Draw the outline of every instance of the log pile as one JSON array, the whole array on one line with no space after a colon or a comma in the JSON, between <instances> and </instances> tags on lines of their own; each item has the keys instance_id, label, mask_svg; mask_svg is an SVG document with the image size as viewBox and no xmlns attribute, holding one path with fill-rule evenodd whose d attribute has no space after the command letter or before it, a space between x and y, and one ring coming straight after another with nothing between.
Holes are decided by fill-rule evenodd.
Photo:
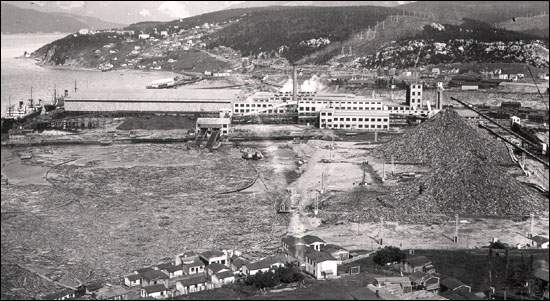
<instances>
[{"instance_id":1,"label":"log pile","mask_svg":"<svg viewBox=\"0 0 550 301\"><path fill-rule=\"evenodd\" d=\"M484 216L508 216L527 215L532 212L547 210L548 204L542 196L522 184L507 173L501 165L508 164L510 160L502 143L485 139L473 128L466 124L454 110L448 109L400 137L392 140L380 148L380 154L388 160L393 156L396 160L401 161L429 165L432 170L430 174L402 184L394 188L390 194L384 197L386 204L393 204L401 211L408 213L458 214Z\"/></svg>"}]
</instances>

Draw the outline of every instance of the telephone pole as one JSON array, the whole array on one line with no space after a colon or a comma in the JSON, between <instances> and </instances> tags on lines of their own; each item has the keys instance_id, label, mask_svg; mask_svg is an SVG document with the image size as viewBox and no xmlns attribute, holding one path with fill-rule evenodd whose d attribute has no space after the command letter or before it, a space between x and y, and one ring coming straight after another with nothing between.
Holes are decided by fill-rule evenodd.
<instances>
[{"instance_id":1,"label":"telephone pole","mask_svg":"<svg viewBox=\"0 0 550 301\"><path fill-rule=\"evenodd\" d=\"M455 233L453 239L454 243L457 244L458 244L458 238L459 222L459 215L457 214L455 214Z\"/></svg>"}]
</instances>

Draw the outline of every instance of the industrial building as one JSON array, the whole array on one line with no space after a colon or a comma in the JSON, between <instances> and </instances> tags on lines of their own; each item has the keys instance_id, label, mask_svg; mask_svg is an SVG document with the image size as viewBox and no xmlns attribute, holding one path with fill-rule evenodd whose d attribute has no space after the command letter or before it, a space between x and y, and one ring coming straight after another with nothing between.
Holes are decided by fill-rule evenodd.
<instances>
[{"instance_id":1,"label":"industrial building","mask_svg":"<svg viewBox=\"0 0 550 301\"><path fill-rule=\"evenodd\" d=\"M113 112L136 113L191 113L212 112L217 113L223 110L232 110L232 100L228 98L207 98L189 97L180 93L174 89L165 90L140 90L138 94L134 91L114 91L86 93L78 93L72 96L65 97L64 102L65 111L70 112Z\"/></svg>"},{"instance_id":2,"label":"industrial building","mask_svg":"<svg viewBox=\"0 0 550 301\"><path fill-rule=\"evenodd\" d=\"M198 118L196 122L196 132L199 133L203 131L210 135L212 131L219 130L221 135L226 136L229 134L230 130L231 118Z\"/></svg>"},{"instance_id":3,"label":"industrial building","mask_svg":"<svg viewBox=\"0 0 550 301\"><path fill-rule=\"evenodd\" d=\"M361 130L385 130L389 129L389 120L390 118L388 110L358 110L344 111L333 108L328 108L324 109L321 109L319 127L329 129L338 129Z\"/></svg>"}]
</instances>

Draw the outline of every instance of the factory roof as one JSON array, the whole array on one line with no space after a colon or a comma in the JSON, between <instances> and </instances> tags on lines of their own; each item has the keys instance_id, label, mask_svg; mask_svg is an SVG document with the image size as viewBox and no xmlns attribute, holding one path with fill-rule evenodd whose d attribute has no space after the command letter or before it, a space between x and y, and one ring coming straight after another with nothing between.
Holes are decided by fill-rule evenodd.
<instances>
[{"instance_id":1,"label":"factory roof","mask_svg":"<svg viewBox=\"0 0 550 301\"><path fill-rule=\"evenodd\" d=\"M208 93L198 93L197 91L191 89L184 91L180 89L147 89L122 89L114 91L104 90L106 91L83 91L72 94L65 98L65 102L84 101L129 101L168 102L172 101L185 102L215 102L231 102L234 96L223 90L208 90Z\"/></svg>"}]
</instances>

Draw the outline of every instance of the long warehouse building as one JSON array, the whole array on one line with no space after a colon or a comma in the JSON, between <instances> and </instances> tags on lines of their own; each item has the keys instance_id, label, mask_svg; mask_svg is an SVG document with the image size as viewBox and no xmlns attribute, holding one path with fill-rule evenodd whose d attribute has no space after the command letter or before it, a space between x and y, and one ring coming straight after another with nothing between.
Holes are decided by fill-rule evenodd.
<instances>
[{"instance_id":1,"label":"long warehouse building","mask_svg":"<svg viewBox=\"0 0 550 301\"><path fill-rule=\"evenodd\" d=\"M118 92L105 92L79 93L64 98L64 104L65 112L116 112L139 113L190 113L232 111L232 99L226 98L202 98L187 96L184 94L179 95L173 92L178 90L166 91L156 91L152 92L145 90L138 93Z\"/></svg>"}]
</instances>

